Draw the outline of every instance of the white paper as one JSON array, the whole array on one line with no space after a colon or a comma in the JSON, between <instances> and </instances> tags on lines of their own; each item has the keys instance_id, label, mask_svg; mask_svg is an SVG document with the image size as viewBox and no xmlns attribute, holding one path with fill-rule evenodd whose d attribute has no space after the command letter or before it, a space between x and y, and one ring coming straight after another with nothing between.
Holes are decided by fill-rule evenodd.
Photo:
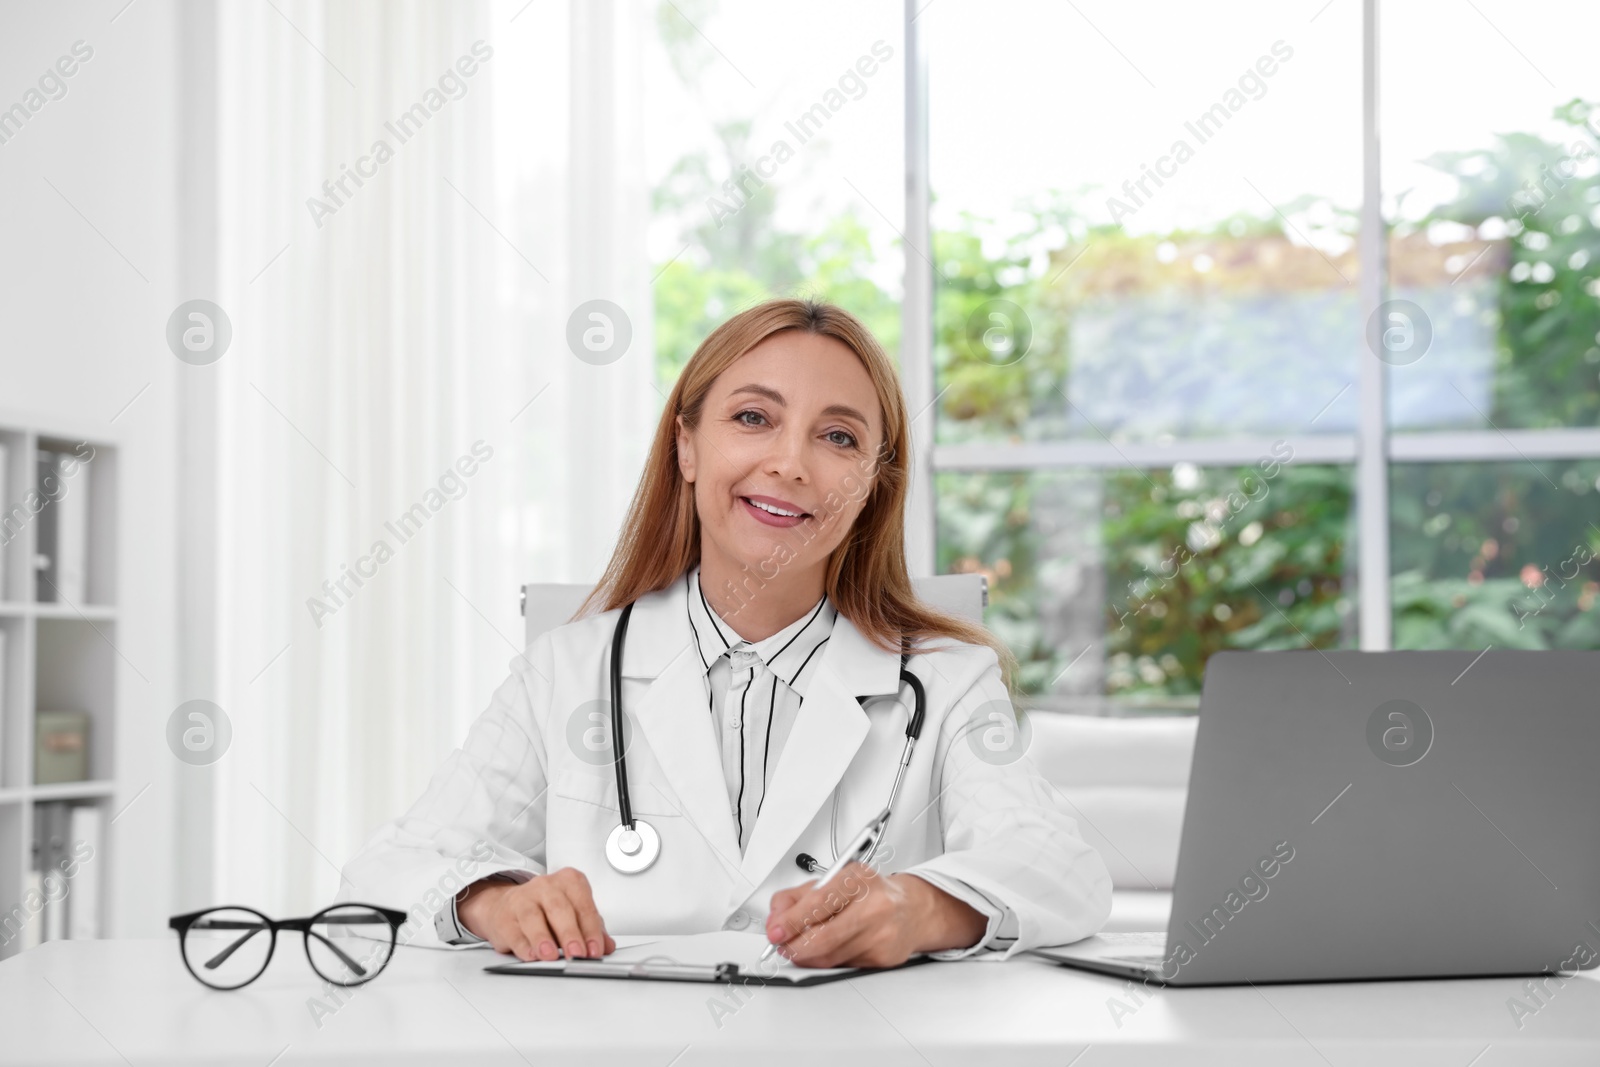
<instances>
[{"instance_id":1,"label":"white paper","mask_svg":"<svg viewBox=\"0 0 1600 1067\"><path fill-rule=\"evenodd\" d=\"M754 972L760 962L760 957L768 942L765 934L742 931L717 930L697 934L664 936L649 944L626 949L620 949L605 958L620 961L668 961L690 965L715 965L725 963L736 963L742 972ZM764 965L770 971L775 963L787 967L794 967L784 957L774 954Z\"/></svg>"},{"instance_id":2,"label":"white paper","mask_svg":"<svg viewBox=\"0 0 1600 1067\"><path fill-rule=\"evenodd\" d=\"M661 935L625 948L618 937L618 949L601 960L608 962L674 963L688 965L713 966L725 963L736 963L742 974L769 977L781 976L796 979L812 976L855 972L856 967L817 968L797 966L776 952L764 962L759 958L769 943L764 933L739 931L711 931L687 935ZM517 962L516 969L539 971L564 969L566 960Z\"/></svg>"}]
</instances>

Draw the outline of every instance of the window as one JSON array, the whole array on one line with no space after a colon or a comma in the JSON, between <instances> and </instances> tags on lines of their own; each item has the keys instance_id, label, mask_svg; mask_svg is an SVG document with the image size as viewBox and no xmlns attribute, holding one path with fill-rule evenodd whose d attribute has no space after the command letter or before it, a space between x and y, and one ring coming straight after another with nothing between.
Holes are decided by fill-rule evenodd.
<instances>
[{"instance_id":1,"label":"window","mask_svg":"<svg viewBox=\"0 0 1600 1067\"><path fill-rule=\"evenodd\" d=\"M723 320L744 306L779 296L824 295L860 316L893 355L899 352L901 290L904 268L895 230L905 213L902 159L905 37L900 4L884 1L738 5L678 0L656 6L654 38L648 43L647 164L653 191L651 240L658 388L664 395L700 341Z\"/></svg>"},{"instance_id":2,"label":"window","mask_svg":"<svg viewBox=\"0 0 1600 1067\"><path fill-rule=\"evenodd\" d=\"M1035 705L1106 715L1193 709L1207 656L1220 648L1600 648L1600 508L1600 275L1599 84L1581 44L1600 30L1600 11L1577 3L1467 6L1443 21L1436 10L1391 3L1368 25L1360 6L1059 4L1017 1L929 7L912 22L907 47L927 54L928 151L908 164L928 174L933 276L931 361L939 397L933 468L939 570L985 572L992 587L990 623L1023 661L1022 685ZM1365 127L1367 74L1380 77L1382 106ZM1366 38L1382 33L1381 70L1365 71ZM1382 226L1385 257L1361 238Z\"/></svg>"},{"instance_id":3,"label":"window","mask_svg":"<svg viewBox=\"0 0 1600 1067\"><path fill-rule=\"evenodd\" d=\"M1129 7L1102 0L896 3L862 5L660 5L650 110L656 357L662 392L708 328L751 301L808 289L857 311L899 357L914 407L931 411L918 479L938 572L982 571L991 581L990 625L1018 655L1028 701L1098 715L1193 710L1208 656L1217 649L1600 647L1600 236L1600 78L1584 49L1600 32L1600 10L1576 0L1482 1L1449 12L1403 4L1286 5L1259 0ZM930 539L914 511L908 540L914 565Z\"/></svg>"},{"instance_id":4,"label":"window","mask_svg":"<svg viewBox=\"0 0 1600 1067\"><path fill-rule=\"evenodd\" d=\"M1581 42L1600 31L1600 11L1590 4L1544 1L1531 5L1481 4L1445 21L1430 17L1412 4L1381 7L1384 150L1381 173L1383 222L1387 234L1388 292L1416 337L1412 352L1386 365L1392 462L1389 471L1394 644L1410 648L1599 648L1600 538L1600 440L1600 182L1596 181L1600 78ZM1452 106L1431 106L1446 93Z\"/></svg>"},{"instance_id":5,"label":"window","mask_svg":"<svg viewBox=\"0 0 1600 1067\"><path fill-rule=\"evenodd\" d=\"M1583 43L1600 31L1600 10L1590 3L1544 1L1530 5L1485 4L1443 21L1416 5L1383 5L1383 217L1388 232L1389 298L1413 302L1423 313L1413 328L1431 335L1431 346L1418 359L1397 359L1389 368L1390 426L1397 430L1479 430L1600 426L1600 184L1596 182L1600 110L1600 73ZM1447 93L1450 107L1435 105ZM1416 49L1388 42L1417 42Z\"/></svg>"}]
</instances>

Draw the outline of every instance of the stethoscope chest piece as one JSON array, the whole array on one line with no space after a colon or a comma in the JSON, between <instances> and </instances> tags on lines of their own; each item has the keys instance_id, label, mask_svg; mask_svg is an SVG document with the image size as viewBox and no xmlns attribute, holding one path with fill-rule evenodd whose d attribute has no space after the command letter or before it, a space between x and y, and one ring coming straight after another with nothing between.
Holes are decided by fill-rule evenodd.
<instances>
[{"instance_id":1,"label":"stethoscope chest piece","mask_svg":"<svg viewBox=\"0 0 1600 1067\"><path fill-rule=\"evenodd\" d=\"M605 849L608 862L613 868L622 873L638 873L650 867L660 855L661 843L657 831L645 821L636 819L632 830L620 822L613 829L608 837Z\"/></svg>"}]
</instances>

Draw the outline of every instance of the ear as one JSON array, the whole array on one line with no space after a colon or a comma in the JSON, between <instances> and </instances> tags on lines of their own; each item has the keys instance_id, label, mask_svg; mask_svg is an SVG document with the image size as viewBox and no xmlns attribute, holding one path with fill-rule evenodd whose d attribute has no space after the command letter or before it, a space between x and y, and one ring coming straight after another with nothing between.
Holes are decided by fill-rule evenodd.
<instances>
[{"instance_id":1,"label":"ear","mask_svg":"<svg viewBox=\"0 0 1600 1067\"><path fill-rule=\"evenodd\" d=\"M692 434L686 428L681 413L675 417L677 436L677 455L680 472L686 482L694 483L696 474L696 459Z\"/></svg>"}]
</instances>

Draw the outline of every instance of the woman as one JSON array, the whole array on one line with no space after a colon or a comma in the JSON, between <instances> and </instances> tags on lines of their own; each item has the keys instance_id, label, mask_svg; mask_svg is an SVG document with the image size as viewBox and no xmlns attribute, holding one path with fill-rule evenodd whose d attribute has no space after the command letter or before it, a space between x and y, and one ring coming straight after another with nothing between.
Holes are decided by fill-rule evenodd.
<instances>
[{"instance_id":1,"label":"woman","mask_svg":"<svg viewBox=\"0 0 1600 1067\"><path fill-rule=\"evenodd\" d=\"M761 929L789 960L801 966L893 966L920 952L944 960L1069 942L1096 932L1110 911L1110 876L1021 748L1008 690L1014 659L986 630L918 603L907 574L902 542L911 430L894 366L863 324L834 305L779 299L739 313L710 334L683 371L662 415L642 479L607 571L575 620L536 639L411 811L380 830L346 868L340 897L408 907L444 944L488 943L523 960L605 955L616 948L611 933L686 933L722 929ZM825 867L885 805L898 767L913 696L899 680L901 641L927 697L923 727L878 855L818 892L795 861L805 851ZM619 615L631 603L622 660L623 748L632 813L658 833L660 855L644 869L622 874L606 855L620 819L608 704L610 651Z\"/></svg>"}]
</instances>

